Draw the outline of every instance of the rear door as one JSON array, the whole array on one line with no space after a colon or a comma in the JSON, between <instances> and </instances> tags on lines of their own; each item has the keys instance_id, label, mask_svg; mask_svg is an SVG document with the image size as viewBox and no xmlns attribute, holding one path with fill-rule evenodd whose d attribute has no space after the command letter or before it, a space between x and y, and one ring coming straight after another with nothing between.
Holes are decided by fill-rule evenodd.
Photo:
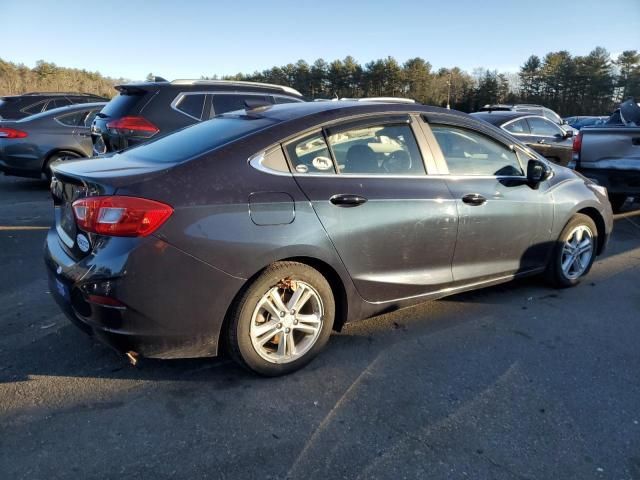
<instances>
[{"instance_id":1,"label":"rear door","mask_svg":"<svg viewBox=\"0 0 640 480\"><path fill-rule=\"evenodd\" d=\"M430 123L428 127L433 134L435 143L433 150L437 156L442 155L450 172L444 177L458 208L459 226L452 268L454 282L467 283L488 278L528 271L544 266L551 245L549 241L553 218L553 199L545 181L535 190L527 185L523 164L517 150L492 137L463 125L452 123Z\"/></svg>"},{"instance_id":2,"label":"rear door","mask_svg":"<svg viewBox=\"0 0 640 480\"><path fill-rule=\"evenodd\" d=\"M443 179L429 176L425 167L431 169L433 165L430 151L414 118L404 115L379 117L353 121L310 133L285 145L285 150L296 180L309 199L362 297L371 302L381 302L425 294L447 287L452 281L451 266L457 227L457 216L455 204Z\"/></svg>"}]
</instances>

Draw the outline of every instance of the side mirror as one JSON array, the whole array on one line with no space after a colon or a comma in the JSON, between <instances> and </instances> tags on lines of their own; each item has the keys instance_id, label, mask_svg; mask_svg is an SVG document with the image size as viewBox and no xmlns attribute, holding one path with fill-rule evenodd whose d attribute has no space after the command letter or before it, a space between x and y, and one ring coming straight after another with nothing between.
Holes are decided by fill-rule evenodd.
<instances>
[{"instance_id":1,"label":"side mirror","mask_svg":"<svg viewBox=\"0 0 640 480\"><path fill-rule=\"evenodd\" d=\"M574 131L571 129L566 129L564 133L564 138L570 138L574 136Z\"/></svg>"},{"instance_id":2,"label":"side mirror","mask_svg":"<svg viewBox=\"0 0 640 480\"><path fill-rule=\"evenodd\" d=\"M536 189L542 181L546 180L551 175L551 169L543 162L539 160L535 159L530 159L527 165L527 179L528 183L532 188Z\"/></svg>"}]
</instances>

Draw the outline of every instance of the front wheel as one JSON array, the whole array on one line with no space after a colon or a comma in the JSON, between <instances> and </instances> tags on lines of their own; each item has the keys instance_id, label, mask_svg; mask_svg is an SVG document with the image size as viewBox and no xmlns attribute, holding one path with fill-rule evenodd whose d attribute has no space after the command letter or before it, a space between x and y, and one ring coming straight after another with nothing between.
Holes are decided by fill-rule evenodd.
<instances>
[{"instance_id":1,"label":"front wheel","mask_svg":"<svg viewBox=\"0 0 640 480\"><path fill-rule=\"evenodd\" d=\"M588 273L591 268L595 258L597 242L597 227L591 218L583 214L575 214L567 224L557 240L552 257L548 266L546 274L547 278L553 286L560 288L575 286L580 282L580 278Z\"/></svg>"},{"instance_id":2,"label":"front wheel","mask_svg":"<svg viewBox=\"0 0 640 480\"><path fill-rule=\"evenodd\" d=\"M227 334L231 356L241 365L257 373L268 376L276 376L290 373L304 366L316 356L328 341L335 317L335 303L331 287L321 273L307 265L296 262L277 262L270 266L252 282L231 309Z\"/></svg>"}]
</instances>

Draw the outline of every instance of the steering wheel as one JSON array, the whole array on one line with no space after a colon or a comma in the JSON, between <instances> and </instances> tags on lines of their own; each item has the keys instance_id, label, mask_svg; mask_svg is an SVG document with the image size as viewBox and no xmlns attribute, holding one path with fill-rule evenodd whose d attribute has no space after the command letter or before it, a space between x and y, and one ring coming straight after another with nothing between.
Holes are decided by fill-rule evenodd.
<instances>
[{"instance_id":1,"label":"steering wheel","mask_svg":"<svg viewBox=\"0 0 640 480\"><path fill-rule=\"evenodd\" d=\"M389 155L386 159L384 159L381 166L385 172L390 173L405 173L411 170L411 159L409 155L406 151L402 150L397 150Z\"/></svg>"}]
</instances>

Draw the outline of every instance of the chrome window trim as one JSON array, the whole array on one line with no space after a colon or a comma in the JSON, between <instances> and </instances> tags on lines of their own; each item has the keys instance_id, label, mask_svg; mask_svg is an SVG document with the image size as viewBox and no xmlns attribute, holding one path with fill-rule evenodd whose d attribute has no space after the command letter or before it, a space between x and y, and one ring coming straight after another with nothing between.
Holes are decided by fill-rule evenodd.
<instances>
[{"instance_id":1,"label":"chrome window trim","mask_svg":"<svg viewBox=\"0 0 640 480\"><path fill-rule=\"evenodd\" d=\"M188 95L205 95L203 103L203 107L201 115L202 115L206 106L206 97L210 92L197 91L193 92L181 92L177 94L177 95L171 103L170 107L179 113L200 122L202 121L202 118L198 118L183 111L178 108L178 105L183 98Z\"/></svg>"},{"instance_id":2,"label":"chrome window trim","mask_svg":"<svg viewBox=\"0 0 640 480\"><path fill-rule=\"evenodd\" d=\"M293 176L291 172L285 172L267 167L263 164L264 159L266 155L271 151L269 150L264 150L249 157L248 162L252 167L261 172L266 173L272 175L289 177ZM287 167L290 168L288 162L287 163Z\"/></svg>"},{"instance_id":3,"label":"chrome window trim","mask_svg":"<svg viewBox=\"0 0 640 480\"><path fill-rule=\"evenodd\" d=\"M43 112L43 108L41 108L39 112L31 113L33 112L27 112L26 110L30 109L30 108L39 104L48 104L49 99L45 99L43 100L37 101L21 109L20 112L25 113L32 115Z\"/></svg>"}]
</instances>

